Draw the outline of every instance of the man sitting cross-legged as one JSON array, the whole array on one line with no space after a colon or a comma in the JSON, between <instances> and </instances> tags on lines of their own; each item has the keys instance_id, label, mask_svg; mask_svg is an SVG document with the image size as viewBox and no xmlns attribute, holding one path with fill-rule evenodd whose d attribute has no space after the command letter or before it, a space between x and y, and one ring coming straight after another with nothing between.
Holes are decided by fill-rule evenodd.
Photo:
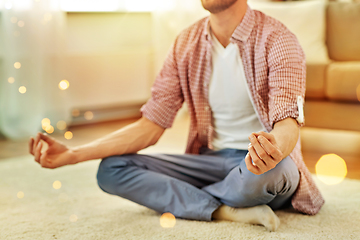
<instances>
[{"instance_id":1,"label":"man sitting cross-legged","mask_svg":"<svg viewBox=\"0 0 360 240\"><path fill-rule=\"evenodd\" d=\"M305 92L305 60L303 52L295 36L280 22L248 7L246 0L202 0L203 7L210 12L210 16L199 21L182 32L177 38L152 89L152 97L141 109L143 115L141 119L126 127L85 145L70 148L48 136L40 133L29 141L30 152L42 167L51 168L102 158L97 176L99 186L103 191L131 200L161 213L170 212L180 218L210 221L214 219L219 219L264 225L269 231L276 231L280 222L273 210L291 206L297 211L312 215L319 211L324 201L302 159L300 147L299 128L303 123L301 107ZM161 154L147 155L135 154L140 150L156 143L166 129L171 127L175 116L184 101L187 105L191 120L186 155L167 155ZM48 150L42 153L43 140L49 145Z\"/></svg>"}]
</instances>

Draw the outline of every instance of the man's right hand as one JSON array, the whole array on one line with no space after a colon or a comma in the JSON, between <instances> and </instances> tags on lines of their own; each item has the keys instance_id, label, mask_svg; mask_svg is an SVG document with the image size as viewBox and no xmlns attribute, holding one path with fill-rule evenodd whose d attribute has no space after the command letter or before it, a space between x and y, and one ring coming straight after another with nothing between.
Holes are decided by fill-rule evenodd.
<instances>
[{"instance_id":1,"label":"man's right hand","mask_svg":"<svg viewBox=\"0 0 360 240\"><path fill-rule=\"evenodd\" d=\"M109 156L135 153L143 149L156 143L163 133L165 129L143 116L141 119L125 127L86 144L71 148L68 147L46 134L38 133L36 137L29 140L29 152L35 157L35 161L45 168L56 168L66 165L79 163L85 161L96 159L101 159ZM45 144L49 147L45 150L41 150Z\"/></svg>"},{"instance_id":2,"label":"man's right hand","mask_svg":"<svg viewBox=\"0 0 360 240\"><path fill-rule=\"evenodd\" d=\"M75 155L72 150L63 144L51 137L47 135L39 132L35 138L30 138L29 143L29 152L35 157L35 161L39 163L42 167L47 168L51 168L51 169L59 167L66 165L75 163ZM44 151L42 151L44 144L48 144L48 148Z\"/></svg>"}]
</instances>

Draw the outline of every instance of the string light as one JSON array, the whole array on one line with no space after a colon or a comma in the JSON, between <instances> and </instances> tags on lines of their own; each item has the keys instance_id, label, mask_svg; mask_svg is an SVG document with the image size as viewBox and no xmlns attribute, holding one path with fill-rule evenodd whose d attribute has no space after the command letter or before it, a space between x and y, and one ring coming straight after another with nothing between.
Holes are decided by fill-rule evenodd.
<instances>
[{"instance_id":1,"label":"string light","mask_svg":"<svg viewBox=\"0 0 360 240\"><path fill-rule=\"evenodd\" d=\"M71 131L67 131L67 133L66 131L64 135L65 139L69 140L73 138L73 133Z\"/></svg>"},{"instance_id":2,"label":"string light","mask_svg":"<svg viewBox=\"0 0 360 240\"><path fill-rule=\"evenodd\" d=\"M60 181L54 181L53 184L53 188L56 189L60 189L62 185Z\"/></svg>"},{"instance_id":3,"label":"string light","mask_svg":"<svg viewBox=\"0 0 360 240\"><path fill-rule=\"evenodd\" d=\"M15 62L14 65L15 70L16 69L20 69L21 67L21 63L19 62Z\"/></svg>"},{"instance_id":4,"label":"string light","mask_svg":"<svg viewBox=\"0 0 360 240\"><path fill-rule=\"evenodd\" d=\"M174 227L176 223L176 219L174 215L168 212L167 212L163 214L162 215L160 218L160 223L161 227L166 228L172 228Z\"/></svg>"},{"instance_id":5,"label":"string light","mask_svg":"<svg viewBox=\"0 0 360 240\"><path fill-rule=\"evenodd\" d=\"M57 125L56 125L59 130L63 130L66 129L67 125L65 121L61 120L57 122Z\"/></svg>"},{"instance_id":6,"label":"string light","mask_svg":"<svg viewBox=\"0 0 360 240\"><path fill-rule=\"evenodd\" d=\"M26 93L27 90L25 86L21 86L20 88L19 86L19 92L22 94Z\"/></svg>"},{"instance_id":7,"label":"string light","mask_svg":"<svg viewBox=\"0 0 360 240\"><path fill-rule=\"evenodd\" d=\"M20 199L24 198L24 192L20 191L17 193L17 197Z\"/></svg>"},{"instance_id":8,"label":"string light","mask_svg":"<svg viewBox=\"0 0 360 240\"><path fill-rule=\"evenodd\" d=\"M59 85L58 85L61 90L66 90L69 86L69 82L67 80L63 80L61 81L60 81Z\"/></svg>"},{"instance_id":9,"label":"string light","mask_svg":"<svg viewBox=\"0 0 360 240\"><path fill-rule=\"evenodd\" d=\"M11 84L15 82L15 79L13 77L9 77L8 80L9 83Z\"/></svg>"},{"instance_id":10,"label":"string light","mask_svg":"<svg viewBox=\"0 0 360 240\"><path fill-rule=\"evenodd\" d=\"M94 116L93 112L89 111L86 111L84 114L85 119L88 120L92 120Z\"/></svg>"}]
</instances>

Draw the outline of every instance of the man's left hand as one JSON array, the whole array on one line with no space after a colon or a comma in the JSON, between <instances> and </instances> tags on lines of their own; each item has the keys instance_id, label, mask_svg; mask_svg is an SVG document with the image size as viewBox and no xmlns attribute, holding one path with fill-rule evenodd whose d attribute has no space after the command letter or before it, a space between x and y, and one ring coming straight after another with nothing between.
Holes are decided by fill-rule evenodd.
<instances>
[{"instance_id":1,"label":"man's left hand","mask_svg":"<svg viewBox=\"0 0 360 240\"><path fill-rule=\"evenodd\" d=\"M257 175L262 174L274 168L283 158L283 154L276 142L274 135L270 133L262 132L263 131L256 133L252 133L249 137L250 143L248 149L248 153L245 158L245 162L247 167L249 171Z\"/></svg>"}]
</instances>

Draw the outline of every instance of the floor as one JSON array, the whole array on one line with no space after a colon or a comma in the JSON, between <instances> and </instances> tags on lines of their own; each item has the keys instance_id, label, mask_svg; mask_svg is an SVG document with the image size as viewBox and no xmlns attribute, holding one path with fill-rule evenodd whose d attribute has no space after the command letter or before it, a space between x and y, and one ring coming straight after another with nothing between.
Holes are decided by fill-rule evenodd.
<instances>
[{"instance_id":1,"label":"floor","mask_svg":"<svg viewBox=\"0 0 360 240\"><path fill-rule=\"evenodd\" d=\"M347 177L354 179L360 179L360 132L340 131L336 130L318 129L305 127L301 129L302 147L305 162L311 172L315 174L315 165L322 155L331 153L335 153L344 159L347 165L348 172ZM127 125L138 119L127 119L123 120L71 127L69 130L73 133L74 137L70 140L66 140L62 134L53 134L53 137L65 143L70 146L75 146L86 143ZM180 116L178 116L172 128L166 131L160 140L163 146L160 151L166 153L180 153L184 152L187 138L187 131L189 124L189 119L185 113ZM0 140L0 160L7 158L20 156L28 154L27 141L16 142L7 140ZM150 146L145 152L152 151Z\"/></svg>"}]
</instances>

